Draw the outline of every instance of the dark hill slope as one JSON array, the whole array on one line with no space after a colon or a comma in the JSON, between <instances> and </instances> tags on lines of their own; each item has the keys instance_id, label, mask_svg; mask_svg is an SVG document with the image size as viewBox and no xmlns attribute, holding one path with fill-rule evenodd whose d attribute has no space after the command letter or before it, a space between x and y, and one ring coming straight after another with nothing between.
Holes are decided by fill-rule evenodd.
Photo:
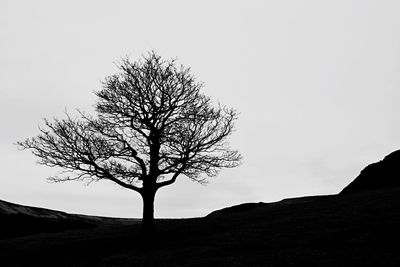
<instances>
[{"instance_id":1,"label":"dark hill slope","mask_svg":"<svg viewBox=\"0 0 400 267\"><path fill-rule=\"evenodd\" d=\"M44 232L55 232L70 229L88 228L95 227L100 218L98 217L70 214L64 212L41 208L20 205L0 200L0 220L1 224L0 231L0 239L33 234Z\"/></svg>"},{"instance_id":2,"label":"dark hill slope","mask_svg":"<svg viewBox=\"0 0 400 267\"><path fill-rule=\"evenodd\" d=\"M394 188L346 195L310 197L285 200L274 203L254 203L215 212L204 218L164 220L157 222L158 234L153 240L144 240L140 232L140 225L124 225L117 221L107 226L83 230L70 230L65 232L47 233L0 241L1 265L6 266L10 264L33 266L221 266L400 266L399 242L400 238L400 189Z\"/></svg>"},{"instance_id":3,"label":"dark hill slope","mask_svg":"<svg viewBox=\"0 0 400 267\"><path fill-rule=\"evenodd\" d=\"M382 160L378 162L369 165L364 169L363 169L358 177L340 192L340 194L347 194L357 192L387 188L400 187L400 149L388 155Z\"/></svg>"}]
</instances>

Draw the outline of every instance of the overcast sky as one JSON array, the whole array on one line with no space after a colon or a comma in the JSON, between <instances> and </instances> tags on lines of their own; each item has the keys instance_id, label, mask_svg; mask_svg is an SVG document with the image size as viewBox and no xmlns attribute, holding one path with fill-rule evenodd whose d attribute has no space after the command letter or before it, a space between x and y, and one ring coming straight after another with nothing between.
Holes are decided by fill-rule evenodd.
<instances>
[{"instance_id":1,"label":"overcast sky","mask_svg":"<svg viewBox=\"0 0 400 267\"><path fill-rule=\"evenodd\" d=\"M43 118L62 117L65 109L72 111L76 108L93 113L94 91L100 89L103 78L118 71L114 63L127 54L134 61L153 48L164 58L178 58L178 62L191 68L197 79L205 83L204 92L215 100L238 110L240 115L230 142L232 147L239 149L244 158L243 164L236 169L224 170L205 187L181 176L174 185L161 189L156 195L155 217L188 217L203 216L216 209L245 202L269 202L291 197L337 193L358 175L367 164L377 161L400 146L400 1L337 0L333 1L309 0L273 1L33 1L1 0L0 5L0 132L0 199L27 205L39 206L76 213L124 217L141 217L142 202L138 194L108 182L100 182L86 186L78 182L51 184L46 181L46 177L57 174L58 170L38 165L29 151L19 151L13 143L38 134L38 126L43 124Z\"/></svg>"}]
</instances>

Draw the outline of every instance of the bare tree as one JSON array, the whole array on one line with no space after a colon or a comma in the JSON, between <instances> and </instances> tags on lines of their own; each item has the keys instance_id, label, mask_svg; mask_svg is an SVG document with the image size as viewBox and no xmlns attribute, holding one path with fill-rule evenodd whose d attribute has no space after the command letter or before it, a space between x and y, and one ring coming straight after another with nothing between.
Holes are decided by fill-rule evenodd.
<instances>
[{"instance_id":1,"label":"bare tree","mask_svg":"<svg viewBox=\"0 0 400 267\"><path fill-rule=\"evenodd\" d=\"M221 168L231 168L239 165L241 157L237 150L231 150L225 140L232 133L237 114L234 110L221 105L216 105L211 102L210 98L200 93L203 84L196 81L189 68L177 65L175 60L164 60L154 52L150 52L139 61L133 62L126 58L118 65L120 72L105 79L102 89L95 92L98 98L95 108L97 116L91 116L79 111L79 118L72 118L68 113L64 119L45 120L45 127L40 128L40 135L17 143L22 149L30 149L39 159L39 163L52 167L62 167L66 172L48 179L55 182L78 180L89 182L101 180L110 180L121 186L139 192L143 200L143 229L152 229L154 225L154 200L156 191L160 188L174 183L179 175L183 175L196 182L203 183L207 181L203 174L210 177L216 175Z\"/></svg>"}]
</instances>

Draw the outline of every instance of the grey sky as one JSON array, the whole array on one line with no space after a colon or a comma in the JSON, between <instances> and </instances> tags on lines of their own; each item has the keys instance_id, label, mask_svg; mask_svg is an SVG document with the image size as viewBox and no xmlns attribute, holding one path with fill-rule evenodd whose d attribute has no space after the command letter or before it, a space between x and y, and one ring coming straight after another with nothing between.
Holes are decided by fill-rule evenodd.
<instances>
[{"instance_id":1,"label":"grey sky","mask_svg":"<svg viewBox=\"0 0 400 267\"><path fill-rule=\"evenodd\" d=\"M159 191L156 198L156 217L202 216L215 209L248 201L272 201L295 196L337 193L355 177L363 167L400 148L400 74L400 1L338 0L332 1L146 1L0 1L0 161L3 165L0 180L0 199L72 212L111 216L136 217L141 216L141 200L137 193L123 189L106 182L84 186L80 183L48 184L44 178L56 174L57 170L35 164L36 159L28 152L19 152L13 142L35 135L42 119L61 116L66 108L72 112L76 107L91 113L95 100L93 90L99 89L103 78L118 71L113 63L127 54L134 61L149 50L154 49L165 58L177 57L180 63L190 67L197 78L205 83L204 92L217 101L237 109L241 113L231 140L232 147L239 149L244 157L243 165L236 169L223 171L206 186L195 184L182 176L176 184Z\"/></svg>"}]
</instances>

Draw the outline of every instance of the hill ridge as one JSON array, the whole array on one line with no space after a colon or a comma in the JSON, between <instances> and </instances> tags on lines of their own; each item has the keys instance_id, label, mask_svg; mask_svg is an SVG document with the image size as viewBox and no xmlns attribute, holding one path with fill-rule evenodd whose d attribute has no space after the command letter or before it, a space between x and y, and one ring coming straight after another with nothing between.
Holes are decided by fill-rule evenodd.
<instances>
[{"instance_id":1,"label":"hill ridge","mask_svg":"<svg viewBox=\"0 0 400 267\"><path fill-rule=\"evenodd\" d=\"M365 191L376 190L386 188L391 188L400 187L400 149L387 155L382 159L365 167L356 178L338 194L348 194Z\"/></svg>"}]
</instances>

